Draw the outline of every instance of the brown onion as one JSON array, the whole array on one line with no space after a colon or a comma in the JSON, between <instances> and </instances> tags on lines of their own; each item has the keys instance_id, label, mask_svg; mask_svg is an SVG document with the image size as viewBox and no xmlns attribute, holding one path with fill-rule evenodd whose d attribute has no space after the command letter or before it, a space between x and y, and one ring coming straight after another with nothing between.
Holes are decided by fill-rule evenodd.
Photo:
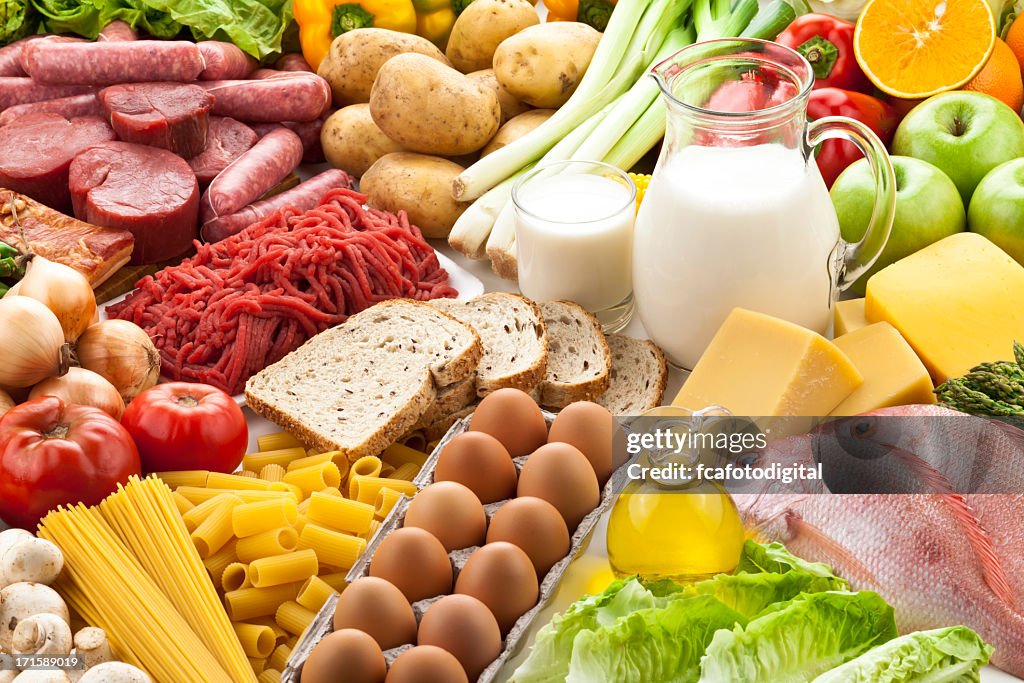
<instances>
[{"instance_id":1,"label":"brown onion","mask_svg":"<svg viewBox=\"0 0 1024 683\"><path fill-rule=\"evenodd\" d=\"M69 361L69 349L64 340L64 334L59 321L53 312L36 299L22 296L0 299L0 347L2 354L0 365L0 385L17 388L31 386L51 376L65 374Z\"/></svg>"},{"instance_id":2,"label":"brown onion","mask_svg":"<svg viewBox=\"0 0 1024 683\"><path fill-rule=\"evenodd\" d=\"M7 393L1 390L0 391L0 417L16 405L16 404L12 397Z\"/></svg>"},{"instance_id":3,"label":"brown onion","mask_svg":"<svg viewBox=\"0 0 1024 683\"><path fill-rule=\"evenodd\" d=\"M68 403L97 407L119 421L125 409L125 404L116 388L99 374L83 368L73 367L62 377L52 377L42 381L33 388L29 396L29 400L48 395L56 396Z\"/></svg>"},{"instance_id":4,"label":"brown onion","mask_svg":"<svg viewBox=\"0 0 1024 683\"><path fill-rule=\"evenodd\" d=\"M43 303L55 314L61 325L66 341L74 343L91 323L96 312L97 306L93 291L87 279L78 271L68 266L34 255L28 266L25 276L20 282L19 295L33 298Z\"/></svg>"},{"instance_id":5,"label":"brown onion","mask_svg":"<svg viewBox=\"0 0 1024 683\"><path fill-rule=\"evenodd\" d=\"M79 339L77 345L77 358L80 365L100 375L113 384L125 402L129 402L144 390L155 385L159 377L160 357L151 339L140 327L129 321L114 319L91 325Z\"/></svg>"}]
</instances>

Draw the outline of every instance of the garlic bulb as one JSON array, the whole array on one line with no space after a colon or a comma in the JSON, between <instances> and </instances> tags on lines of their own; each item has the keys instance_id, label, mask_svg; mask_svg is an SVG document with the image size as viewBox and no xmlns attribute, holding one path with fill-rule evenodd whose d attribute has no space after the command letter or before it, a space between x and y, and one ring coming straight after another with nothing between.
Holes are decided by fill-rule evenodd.
<instances>
[{"instance_id":1,"label":"garlic bulb","mask_svg":"<svg viewBox=\"0 0 1024 683\"><path fill-rule=\"evenodd\" d=\"M53 311L58 319L63 330L65 341L71 342L76 341L92 322L97 310L96 300L92 289L84 275L68 266L34 255L28 266L25 276L20 282L19 295L33 298L41 302Z\"/></svg>"},{"instance_id":2,"label":"garlic bulb","mask_svg":"<svg viewBox=\"0 0 1024 683\"><path fill-rule=\"evenodd\" d=\"M77 358L80 365L104 377L116 388L125 402L129 402L144 390L154 386L159 378L160 358L158 351L145 331L130 321L114 319L101 322L88 328L77 342Z\"/></svg>"},{"instance_id":3,"label":"garlic bulb","mask_svg":"<svg viewBox=\"0 0 1024 683\"><path fill-rule=\"evenodd\" d=\"M65 343L63 330L55 314L36 299L24 296L16 296L0 300L0 349L5 349L0 364L0 384L15 388L31 386L50 376L61 376L66 373L70 362L70 347Z\"/></svg>"}]
</instances>

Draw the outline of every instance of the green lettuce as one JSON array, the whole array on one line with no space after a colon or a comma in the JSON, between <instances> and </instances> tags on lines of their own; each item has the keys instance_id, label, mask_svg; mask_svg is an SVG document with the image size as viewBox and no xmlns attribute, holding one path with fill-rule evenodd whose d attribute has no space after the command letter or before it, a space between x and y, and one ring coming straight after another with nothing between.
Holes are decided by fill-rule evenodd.
<instances>
[{"instance_id":1,"label":"green lettuce","mask_svg":"<svg viewBox=\"0 0 1024 683\"><path fill-rule=\"evenodd\" d=\"M831 670L814 679L815 683L979 683L980 670L988 661L993 650L971 629L961 626L914 633L891 640L849 662Z\"/></svg>"},{"instance_id":2,"label":"green lettuce","mask_svg":"<svg viewBox=\"0 0 1024 683\"><path fill-rule=\"evenodd\" d=\"M719 575L712 579L697 583L694 587L697 593L714 597L727 606L748 618L752 618L772 604L787 602L804 593L813 593L831 591L841 591L847 588L846 582L836 577L822 577L809 574L799 570L794 570L784 574L765 573L761 574L744 573L732 575Z\"/></svg>"},{"instance_id":3,"label":"green lettuce","mask_svg":"<svg viewBox=\"0 0 1024 683\"><path fill-rule=\"evenodd\" d=\"M127 22L134 28L156 37L165 38L174 38L180 33L182 27L180 23L174 20L168 13L153 9L146 5L144 0L114 0L105 2L105 6L101 11L101 19L104 26L114 20L121 20Z\"/></svg>"},{"instance_id":4,"label":"green lettuce","mask_svg":"<svg viewBox=\"0 0 1024 683\"><path fill-rule=\"evenodd\" d=\"M892 607L874 592L824 592L802 595L787 603L773 604L747 625L718 631L714 636L703 659L701 681L705 683L771 681L775 683L804 683L829 670L859 656L869 650L898 636Z\"/></svg>"},{"instance_id":5,"label":"green lettuce","mask_svg":"<svg viewBox=\"0 0 1024 683\"><path fill-rule=\"evenodd\" d=\"M23 37L34 30L37 23L34 9L28 0L0 0L0 47Z\"/></svg>"},{"instance_id":6,"label":"green lettuce","mask_svg":"<svg viewBox=\"0 0 1024 683\"><path fill-rule=\"evenodd\" d=\"M797 570L806 574L823 578L836 578L831 567L823 563L816 563L808 562L792 554L781 543L760 544L748 539L744 546L736 572L785 574L791 571Z\"/></svg>"},{"instance_id":7,"label":"green lettuce","mask_svg":"<svg viewBox=\"0 0 1024 683\"><path fill-rule=\"evenodd\" d=\"M282 38L292 19L292 6L289 0L139 0L151 10L162 12L189 29L197 40L213 39L231 42L254 57L261 58L281 50Z\"/></svg>"},{"instance_id":8,"label":"green lettuce","mask_svg":"<svg viewBox=\"0 0 1024 683\"><path fill-rule=\"evenodd\" d=\"M564 683L632 683L639 681L666 683L696 683L700 677L700 660L716 630L730 628L735 624L746 624L745 618L709 595L675 599L663 608L653 608L637 611L619 620L615 626L594 631L582 631L575 637L569 671Z\"/></svg>"},{"instance_id":9,"label":"green lettuce","mask_svg":"<svg viewBox=\"0 0 1024 683\"><path fill-rule=\"evenodd\" d=\"M95 39L104 25L101 18L101 7L106 6L104 0L97 0L93 2L89 0L31 0L32 4L42 17L46 31L54 33L75 33L90 39Z\"/></svg>"}]
</instances>

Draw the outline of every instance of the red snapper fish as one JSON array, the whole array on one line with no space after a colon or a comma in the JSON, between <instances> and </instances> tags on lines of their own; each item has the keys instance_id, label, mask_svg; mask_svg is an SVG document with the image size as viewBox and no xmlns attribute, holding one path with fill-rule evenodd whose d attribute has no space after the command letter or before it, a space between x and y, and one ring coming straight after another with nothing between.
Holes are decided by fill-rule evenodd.
<instances>
[{"instance_id":1,"label":"red snapper fish","mask_svg":"<svg viewBox=\"0 0 1024 683\"><path fill-rule=\"evenodd\" d=\"M815 433L779 440L757 455L751 466L764 466L774 462L812 466L818 460L836 463L843 476L827 486L889 484L889 489L919 491L911 493L832 493L822 482L807 482L803 491L744 493L733 495L746 521L768 539L783 542L796 555L829 564L856 589L875 590L894 606L901 631L906 632L963 624L973 628L996 649L992 662L1009 673L1024 676L1024 492L1024 432L995 421L970 418L938 406L911 406L886 409L835 423L839 428L870 435L892 456L876 461L873 470L860 458L824 452L837 449L834 431L830 441ZM890 421L887 417L944 419ZM884 430L898 430L898 439Z\"/></svg>"}]
</instances>

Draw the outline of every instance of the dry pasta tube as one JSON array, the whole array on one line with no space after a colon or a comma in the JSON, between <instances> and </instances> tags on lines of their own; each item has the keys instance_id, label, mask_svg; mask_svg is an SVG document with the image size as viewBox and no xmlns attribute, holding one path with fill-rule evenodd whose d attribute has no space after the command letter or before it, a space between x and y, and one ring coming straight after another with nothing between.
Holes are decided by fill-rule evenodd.
<instances>
[{"instance_id":1,"label":"dry pasta tube","mask_svg":"<svg viewBox=\"0 0 1024 683\"><path fill-rule=\"evenodd\" d=\"M281 644L276 647L268 660L268 666L279 671L283 671L291 655L292 650L287 645Z\"/></svg>"},{"instance_id":2,"label":"dry pasta tube","mask_svg":"<svg viewBox=\"0 0 1024 683\"><path fill-rule=\"evenodd\" d=\"M286 469L280 465L275 463L271 463L262 468L259 473L259 478L265 481L272 482L279 482L283 481Z\"/></svg>"},{"instance_id":3,"label":"dry pasta tube","mask_svg":"<svg viewBox=\"0 0 1024 683\"><path fill-rule=\"evenodd\" d=\"M328 487L319 492L325 494L336 497L344 498L344 494L340 490L338 487Z\"/></svg>"},{"instance_id":4,"label":"dry pasta tube","mask_svg":"<svg viewBox=\"0 0 1024 683\"><path fill-rule=\"evenodd\" d=\"M374 519L368 529L365 533L359 535L359 537L364 539L368 543L371 541L378 531L382 523L379 519Z\"/></svg>"},{"instance_id":5,"label":"dry pasta tube","mask_svg":"<svg viewBox=\"0 0 1024 683\"><path fill-rule=\"evenodd\" d=\"M427 443L425 433L421 430L417 430L407 435L404 439L401 444L411 449L418 451L425 451Z\"/></svg>"},{"instance_id":6,"label":"dry pasta tube","mask_svg":"<svg viewBox=\"0 0 1024 683\"><path fill-rule=\"evenodd\" d=\"M224 595L225 607L230 619L235 622L246 622L255 618L274 615L281 604L293 600L297 595L300 584L290 584L268 588L246 588L229 592Z\"/></svg>"},{"instance_id":7,"label":"dry pasta tube","mask_svg":"<svg viewBox=\"0 0 1024 683\"><path fill-rule=\"evenodd\" d=\"M268 490L269 486L269 482L264 481L254 476L241 476L233 474L225 474L217 472L211 472L208 477L207 482L207 488L213 489L234 490Z\"/></svg>"},{"instance_id":8,"label":"dry pasta tube","mask_svg":"<svg viewBox=\"0 0 1024 683\"><path fill-rule=\"evenodd\" d=\"M289 497L278 499L242 504L235 507L232 515L232 526L234 535L240 538L252 536L273 529L294 525L298 516L298 508L295 501Z\"/></svg>"},{"instance_id":9,"label":"dry pasta tube","mask_svg":"<svg viewBox=\"0 0 1024 683\"><path fill-rule=\"evenodd\" d=\"M235 550L240 562L249 563L261 558L279 555L291 552L296 549L299 537L298 533L293 527L281 527L238 540Z\"/></svg>"},{"instance_id":10,"label":"dry pasta tube","mask_svg":"<svg viewBox=\"0 0 1024 683\"><path fill-rule=\"evenodd\" d=\"M310 497L307 515L310 521L335 530L358 534L366 531L373 519L374 513L374 507L368 504L335 496L322 492L316 492Z\"/></svg>"},{"instance_id":11,"label":"dry pasta tube","mask_svg":"<svg viewBox=\"0 0 1024 683\"><path fill-rule=\"evenodd\" d=\"M391 464L383 463L381 469L379 476L387 478L390 478L396 470Z\"/></svg>"},{"instance_id":12,"label":"dry pasta tube","mask_svg":"<svg viewBox=\"0 0 1024 683\"><path fill-rule=\"evenodd\" d=\"M298 502L300 502L306 498L306 495L302 489L295 485L282 481L278 482L270 482L270 492L284 492L288 493Z\"/></svg>"},{"instance_id":13,"label":"dry pasta tube","mask_svg":"<svg viewBox=\"0 0 1024 683\"><path fill-rule=\"evenodd\" d=\"M352 567L366 548L366 541L357 537L340 533L309 522L300 533L298 548L303 549L313 549L322 564L341 569L348 569Z\"/></svg>"},{"instance_id":14,"label":"dry pasta tube","mask_svg":"<svg viewBox=\"0 0 1024 683\"><path fill-rule=\"evenodd\" d=\"M323 463L328 461L332 462L338 467L343 479L347 476L350 468L350 463L346 455L340 451L330 451L311 455L290 462L287 467L288 470L300 469Z\"/></svg>"},{"instance_id":15,"label":"dry pasta tube","mask_svg":"<svg viewBox=\"0 0 1024 683\"><path fill-rule=\"evenodd\" d=\"M301 516L308 517L308 513L311 502L311 498L307 498L307 499L301 502L298 507L298 512Z\"/></svg>"},{"instance_id":16,"label":"dry pasta tube","mask_svg":"<svg viewBox=\"0 0 1024 683\"><path fill-rule=\"evenodd\" d=\"M285 483L293 484L299 487L307 497L314 492L329 487L336 487L340 485L341 477L339 469L333 462L327 461L314 466L297 469L287 472L284 479Z\"/></svg>"},{"instance_id":17,"label":"dry pasta tube","mask_svg":"<svg viewBox=\"0 0 1024 683\"><path fill-rule=\"evenodd\" d=\"M235 476L250 479L258 479L260 478L257 473L246 470L243 470L234 475ZM263 490L254 486L253 489L256 490Z\"/></svg>"},{"instance_id":18,"label":"dry pasta tube","mask_svg":"<svg viewBox=\"0 0 1024 683\"><path fill-rule=\"evenodd\" d=\"M395 443L385 449L382 455L382 459L397 468L408 463L414 464L420 469L428 458L428 454L412 448L406 445Z\"/></svg>"},{"instance_id":19,"label":"dry pasta tube","mask_svg":"<svg viewBox=\"0 0 1024 683\"><path fill-rule=\"evenodd\" d=\"M283 555L261 558L252 562L249 567L249 575L253 585L260 588L305 581L311 577L316 575L319 570L319 563L316 553L311 549L305 549Z\"/></svg>"},{"instance_id":20,"label":"dry pasta tube","mask_svg":"<svg viewBox=\"0 0 1024 683\"><path fill-rule=\"evenodd\" d=\"M375 456L364 456L355 461L351 466L349 474L350 478L355 477L375 477L379 476L383 465L382 461Z\"/></svg>"},{"instance_id":21,"label":"dry pasta tube","mask_svg":"<svg viewBox=\"0 0 1024 683\"><path fill-rule=\"evenodd\" d=\"M229 497L211 512L209 516L192 532L191 537L201 558L208 558L226 545L233 536L232 525L232 513L235 506L239 501L233 500Z\"/></svg>"},{"instance_id":22,"label":"dry pasta tube","mask_svg":"<svg viewBox=\"0 0 1024 683\"><path fill-rule=\"evenodd\" d=\"M237 560L235 549L236 541L231 540L222 548L216 553L210 557L203 560L203 564L210 575L214 585L218 586L222 585L224 570Z\"/></svg>"},{"instance_id":23,"label":"dry pasta tube","mask_svg":"<svg viewBox=\"0 0 1024 683\"><path fill-rule=\"evenodd\" d=\"M343 591L347 585L347 572L336 572L332 573L322 573L318 576L322 581L339 593Z\"/></svg>"},{"instance_id":24,"label":"dry pasta tube","mask_svg":"<svg viewBox=\"0 0 1024 683\"><path fill-rule=\"evenodd\" d=\"M250 657L249 660L250 665L255 675L261 675L264 670L265 672L266 663L266 659L260 658L254 658Z\"/></svg>"},{"instance_id":25,"label":"dry pasta tube","mask_svg":"<svg viewBox=\"0 0 1024 683\"><path fill-rule=\"evenodd\" d=\"M402 498L403 494L396 490L388 487L384 487L379 490L373 506L375 515L378 519L384 519Z\"/></svg>"},{"instance_id":26,"label":"dry pasta tube","mask_svg":"<svg viewBox=\"0 0 1024 683\"><path fill-rule=\"evenodd\" d=\"M401 480L375 477L355 477L350 480L350 498L372 505L376 502L377 495L382 488L389 488L412 497L419 491L416 486L410 482Z\"/></svg>"},{"instance_id":27,"label":"dry pasta tube","mask_svg":"<svg viewBox=\"0 0 1024 683\"><path fill-rule=\"evenodd\" d=\"M233 627L242 645L243 650L249 658L266 659L271 655L276 645L276 638L272 629L268 627L247 623L234 623Z\"/></svg>"},{"instance_id":28,"label":"dry pasta tube","mask_svg":"<svg viewBox=\"0 0 1024 683\"><path fill-rule=\"evenodd\" d=\"M257 446L259 451L263 452L303 447L299 440L286 432L279 432L257 436Z\"/></svg>"},{"instance_id":29,"label":"dry pasta tube","mask_svg":"<svg viewBox=\"0 0 1024 683\"><path fill-rule=\"evenodd\" d=\"M181 486L205 487L210 472L205 470L184 470L180 471L157 472L156 476L160 478L169 488L173 490Z\"/></svg>"},{"instance_id":30,"label":"dry pasta tube","mask_svg":"<svg viewBox=\"0 0 1024 683\"><path fill-rule=\"evenodd\" d=\"M273 668L266 668L257 676L257 683L280 683L281 679L281 672Z\"/></svg>"},{"instance_id":31,"label":"dry pasta tube","mask_svg":"<svg viewBox=\"0 0 1024 683\"><path fill-rule=\"evenodd\" d=\"M224 569L220 584L224 591L229 592L253 586L249 577L249 566L240 562L233 562Z\"/></svg>"},{"instance_id":32,"label":"dry pasta tube","mask_svg":"<svg viewBox=\"0 0 1024 683\"><path fill-rule=\"evenodd\" d=\"M288 601L280 605L275 615L275 619L279 626L290 633L299 636L304 632L316 617L316 613L303 607L296 602L292 601Z\"/></svg>"},{"instance_id":33,"label":"dry pasta tube","mask_svg":"<svg viewBox=\"0 0 1024 683\"><path fill-rule=\"evenodd\" d=\"M305 515L300 513L300 514L294 526L297 533L301 534L302 529L309 523L309 518Z\"/></svg>"},{"instance_id":34,"label":"dry pasta tube","mask_svg":"<svg viewBox=\"0 0 1024 683\"><path fill-rule=\"evenodd\" d=\"M247 471L258 472L264 467L269 464L276 464L285 467L292 461L306 456L305 450L300 447L289 447L291 448L280 449L247 454L243 456L242 464L242 468Z\"/></svg>"},{"instance_id":35,"label":"dry pasta tube","mask_svg":"<svg viewBox=\"0 0 1024 683\"><path fill-rule=\"evenodd\" d=\"M187 529L192 533L203 522L209 517L211 513L227 500L233 500L240 503L240 499L234 498L233 494L227 493L220 494L196 505L190 510L182 515L182 518L185 523Z\"/></svg>"},{"instance_id":36,"label":"dry pasta tube","mask_svg":"<svg viewBox=\"0 0 1024 683\"><path fill-rule=\"evenodd\" d=\"M297 645L301 635L291 635L285 644L290 648L294 650Z\"/></svg>"},{"instance_id":37,"label":"dry pasta tube","mask_svg":"<svg viewBox=\"0 0 1024 683\"><path fill-rule=\"evenodd\" d=\"M176 490L187 499L197 505L223 494L229 493L238 497L245 503L284 497L292 497L298 502L299 498L289 491L259 490L231 490L185 487L180 487Z\"/></svg>"},{"instance_id":38,"label":"dry pasta tube","mask_svg":"<svg viewBox=\"0 0 1024 683\"><path fill-rule=\"evenodd\" d=\"M419 474L421 467L413 463L405 463L397 468L389 477L390 478L411 481Z\"/></svg>"},{"instance_id":39,"label":"dry pasta tube","mask_svg":"<svg viewBox=\"0 0 1024 683\"><path fill-rule=\"evenodd\" d=\"M290 635L276 624L272 616L266 616L248 620L249 623L253 623L269 627L274 632L277 643L279 644L285 641Z\"/></svg>"},{"instance_id":40,"label":"dry pasta tube","mask_svg":"<svg viewBox=\"0 0 1024 683\"><path fill-rule=\"evenodd\" d=\"M172 498L180 515L183 515L195 507L193 503L183 496L176 493L172 493ZM190 532L195 529L189 529Z\"/></svg>"},{"instance_id":41,"label":"dry pasta tube","mask_svg":"<svg viewBox=\"0 0 1024 683\"><path fill-rule=\"evenodd\" d=\"M337 594L337 591L318 576L311 576L301 587L295 601L305 608L315 612L319 611L331 596Z\"/></svg>"}]
</instances>

